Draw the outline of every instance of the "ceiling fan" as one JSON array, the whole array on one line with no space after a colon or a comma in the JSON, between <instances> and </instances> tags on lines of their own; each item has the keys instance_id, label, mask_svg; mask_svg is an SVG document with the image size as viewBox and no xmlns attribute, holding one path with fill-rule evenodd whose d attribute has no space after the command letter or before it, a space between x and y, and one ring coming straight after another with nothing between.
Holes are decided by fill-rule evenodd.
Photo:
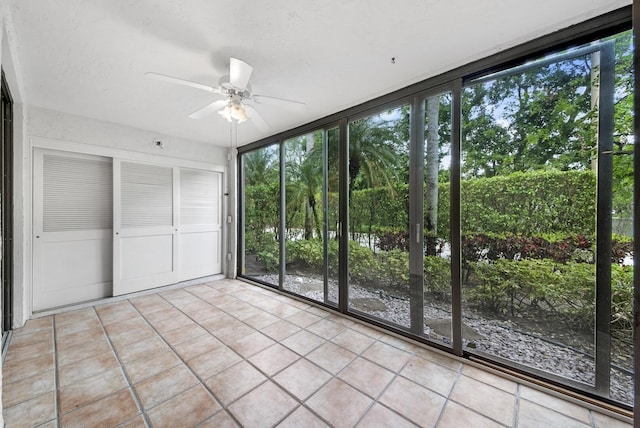
<instances>
[{"instance_id":1,"label":"ceiling fan","mask_svg":"<svg viewBox=\"0 0 640 428\"><path fill-rule=\"evenodd\" d=\"M249 102L260 104L260 99L268 99L305 106L302 102L271 96L252 94L249 81L253 71L253 67L245 62L236 58L230 57L230 74L220 77L217 88L187 80L152 72L145 72L146 76L172 83L199 89L225 97L225 99L214 101L189 114L189 118L200 119L216 111L231 123L234 119L238 124L251 119L258 129L265 131L272 129L269 125Z\"/></svg>"}]
</instances>

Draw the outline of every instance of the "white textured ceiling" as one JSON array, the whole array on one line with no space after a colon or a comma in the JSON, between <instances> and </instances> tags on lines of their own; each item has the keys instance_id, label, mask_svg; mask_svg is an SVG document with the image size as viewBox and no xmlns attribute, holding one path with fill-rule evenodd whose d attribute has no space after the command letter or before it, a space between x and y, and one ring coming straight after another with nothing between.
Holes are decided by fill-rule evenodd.
<instances>
[{"instance_id":1,"label":"white textured ceiling","mask_svg":"<svg viewBox=\"0 0 640 428\"><path fill-rule=\"evenodd\" d=\"M631 0L374 0L272 0L268 1L168 0L7 0L26 104L132 126L160 133L220 145L229 145L229 124L217 114L199 120L187 118L189 113L218 98L212 94L147 78L143 74L152 71L215 86L220 75L228 74L229 56L240 58L255 67L251 81L253 92L304 101L307 109L293 109L279 103L264 103L256 107L274 130L262 134L250 121L237 126L240 145L314 120L547 33L632 3Z\"/></svg>"}]
</instances>

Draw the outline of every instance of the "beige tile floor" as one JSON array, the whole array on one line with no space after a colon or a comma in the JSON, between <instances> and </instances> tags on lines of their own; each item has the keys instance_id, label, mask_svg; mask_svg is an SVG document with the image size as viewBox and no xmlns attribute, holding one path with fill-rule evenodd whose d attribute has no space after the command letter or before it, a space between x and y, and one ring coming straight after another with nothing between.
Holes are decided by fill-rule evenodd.
<instances>
[{"instance_id":1,"label":"beige tile floor","mask_svg":"<svg viewBox=\"0 0 640 428\"><path fill-rule=\"evenodd\" d=\"M131 427L244 427L418 427L620 427L631 426L619 421L386 334L346 318L244 282L223 280L206 284L174 289L34 319L15 331L3 367L3 413L7 427L106 426Z\"/></svg>"}]
</instances>

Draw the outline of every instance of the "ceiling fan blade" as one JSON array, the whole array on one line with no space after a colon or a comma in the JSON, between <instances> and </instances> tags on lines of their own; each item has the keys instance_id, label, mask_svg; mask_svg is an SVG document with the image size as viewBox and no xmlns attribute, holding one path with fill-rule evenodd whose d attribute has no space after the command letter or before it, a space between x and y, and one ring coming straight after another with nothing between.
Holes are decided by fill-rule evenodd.
<instances>
[{"instance_id":1,"label":"ceiling fan blade","mask_svg":"<svg viewBox=\"0 0 640 428\"><path fill-rule=\"evenodd\" d=\"M255 124L258 129L262 131L269 131L273 128L264 120L252 106L247 104L243 104L246 112L251 121Z\"/></svg>"},{"instance_id":2,"label":"ceiling fan blade","mask_svg":"<svg viewBox=\"0 0 640 428\"><path fill-rule=\"evenodd\" d=\"M215 112L228 104L228 100L218 100L206 105L190 114L189 117L195 119L199 119L211 114Z\"/></svg>"},{"instance_id":3,"label":"ceiling fan blade","mask_svg":"<svg viewBox=\"0 0 640 428\"><path fill-rule=\"evenodd\" d=\"M243 91L245 90L247 86L253 70L253 67L243 61L236 58L230 57L230 82L234 87L238 88Z\"/></svg>"},{"instance_id":4,"label":"ceiling fan blade","mask_svg":"<svg viewBox=\"0 0 640 428\"><path fill-rule=\"evenodd\" d=\"M174 77L152 72L146 72L145 75L149 77L167 82L181 85L203 90L210 92L216 93L220 93L220 89L216 88L187 80Z\"/></svg>"},{"instance_id":5,"label":"ceiling fan blade","mask_svg":"<svg viewBox=\"0 0 640 428\"><path fill-rule=\"evenodd\" d=\"M268 100L272 100L280 102L296 104L301 107L306 107L306 103L294 100L284 98L276 97L265 95L252 95L251 97L255 102L260 103L260 98L263 98Z\"/></svg>"}]
</instances>

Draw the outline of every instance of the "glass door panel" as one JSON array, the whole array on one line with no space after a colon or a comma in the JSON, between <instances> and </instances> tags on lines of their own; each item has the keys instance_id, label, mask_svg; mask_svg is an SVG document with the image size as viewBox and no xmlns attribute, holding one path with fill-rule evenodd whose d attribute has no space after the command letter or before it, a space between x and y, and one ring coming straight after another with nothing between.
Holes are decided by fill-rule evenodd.
<instances>
[{"instance_id":1,"label":"glass door panel","mask_svg":"<svg viewBox=\"0 0 640 428\"><path fill-rule=\"evenodd\" d=\"M633 202L634 172L633 155L634 149L633 128L633 67L632 32L628 31L613 38L615 45L615 74L613 147L612 178L612 190L611 307L611 362L610 366L611 398L631 406L634 404L633 395L634 372L633 333L633 267L634 263L633 244Z\"/></svg>"},{"instance_id":2,"label":"glass door panel","mask_svg":"<svg viewBox=\"0 0 640 428\"><path fill-rule=\"evenodd\" d=\"M337 307L339 300L339 259L340 237L339 199L340 193L339 189L340 165L339 153L340 133L339 128L332 128L326 131L326 154L327 166L325 203L325 215L327 219L326 226L327 230L326 237L327 283L327 289L326 302Z\"/></svg>"},{"instance_id":3,"label":"glass door panel","mask_svg":"<svg viewBox=\"0 0 640 428\"><path fill-rule=\"evenodd\" d=\"M600 53L594 49L564 54L556 60L551 58L472 83L463 90L462 101L461 223L462 245L463 346L469 351L590 386L596 387L596 265L598 251L609 251L597 246L597 233L606 234L606 229L597 226L598 187L605 181L601 155L605 128L599 118L609 116L611 106L603 100L600 83L606 80L599 64Z\"/></svg>"},{"instance_id":4,"label":"glass door panel","mask_svg":"<svg viewBox=\"0 0 640 428\"><path fill-rule=\"evenodd\" d=\"M409 170L409 106L404 106L351 122L348 127L349 153L349 173L348 182L349 190L348 307L350 311L362 313L405 328L410 328L409 245L409 194L408 190Z\"/></svg>"},{"instance_id":5,"label":"glass door panel","mask_svg":"<svg viewBox=\"0 0 640 428\"><path fill-rule=\"evenodd\" d=\"M277 287L279 283L279 274L280 208L280 169L279 165L280 153L278 145L272 145L242 155L243 201L244 214L243 221L243 234L242 275L252 278L264 283Z\"/></svg>"},{"instance_id":6,"label":"glass door panel","mask_svg":"<svg viewBox=\"0 0 640 428\"><path fill-rule=\"evenodd\" d=\"M324 163L323 158L323 131L318 131L284 141L285 173L285 203L286 273L283 283L283 289L321 302L325 302L325 262L324 253L326 233L324 225L323 190Z\"/></svg>"},{"instance_id":7,"label":"glass door panel","mask_svg":"<svg viewBox=\"0 0 640 428\"><path fill-rule=\"evenodd\" d=\"M451 229L449 220L450 198L451 132L451 93L447 93L427 97L425 102L424 183L423 231L424 239L423 257L424 283L424 335L433 341L445 346L452 346L451 258Z\"/></svg>"}]
</instances>

